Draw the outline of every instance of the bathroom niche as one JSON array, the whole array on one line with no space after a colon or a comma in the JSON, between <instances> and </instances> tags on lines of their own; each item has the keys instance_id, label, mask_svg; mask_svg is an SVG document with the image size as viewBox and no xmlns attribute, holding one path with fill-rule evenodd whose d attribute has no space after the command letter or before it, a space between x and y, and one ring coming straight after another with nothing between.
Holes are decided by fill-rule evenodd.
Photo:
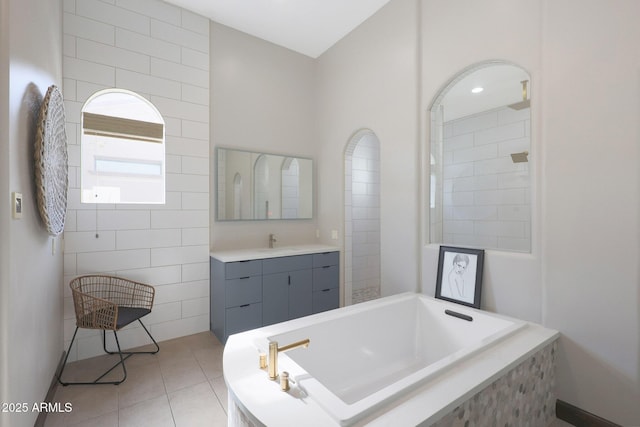
<instances>
[{"instance_id":1,"label":"bathroom niche","mask_svg":"<svg viewBox=\"0 0 640 427\"><path fill-rule=\"evenodd\" d=\"M224 221L291 219L311 219L313 215L313 161L309 158L273 154L232 149L219 147L216 151L217 183L216 194L216 220Z\"/></svg>"},{"instance_id":2,"label":"bathroom niche","mask_svg":"<svg viewBox=\"0 0 640 427\"><path fill-rule=\"evenodd\" d=\"M457 245L518 252L531 252L531 172L530 98L529 93L531 82L529 74L519 66L501 61L489 61L466 68L452 79L437 95L430 107L430 130L429 243Z\"/></svg>"}]
</instances>

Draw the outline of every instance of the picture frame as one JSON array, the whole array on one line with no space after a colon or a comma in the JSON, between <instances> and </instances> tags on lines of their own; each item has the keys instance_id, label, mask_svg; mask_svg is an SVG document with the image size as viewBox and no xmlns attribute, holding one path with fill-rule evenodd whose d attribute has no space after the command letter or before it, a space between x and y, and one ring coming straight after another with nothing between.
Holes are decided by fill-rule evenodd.
<instances>
[{"instance_id":1,"label":"picture frame","mask_svg":"<svg viewBox=\"0 0 640 427\"><path fill-rule=\"evenodd\" d=\"M465 248L445 246L440 246L435 297L436 298L460 304L475 308L480 308L482 284L484 255L484 250L478 249Z\"/></svg>"}]
</instances>

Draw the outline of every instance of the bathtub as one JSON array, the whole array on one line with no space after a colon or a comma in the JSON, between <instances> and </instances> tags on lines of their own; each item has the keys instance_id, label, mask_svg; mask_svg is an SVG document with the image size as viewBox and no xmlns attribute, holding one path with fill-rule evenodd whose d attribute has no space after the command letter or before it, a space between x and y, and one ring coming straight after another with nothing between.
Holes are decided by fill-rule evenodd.
<instances>
[{"instance_id":1,"label":"bathtub","mask_svg":"<svg viewBox=\"0 0 640 427\"><path fill-rule=\"evenodd\" d=\"M432 382L446 377L474 357L482 359L488 350L532 327L526 322L450 303L419 294L406 293L279 324L232 336L225 347L224 362L225 379L232 399L250 422L241 424L270 425L279 423L269 414L290 409L290 417L299 412L305 423L325 418L318 425L352 425L376 418L399 402L410 401ZM278 382L268 381L266 374L257 368L259 353L267 353L269 342L277 341L280 346L309 338L310 346L279 354L279 372L288 371L292 381L292 389L287 393L281 393ZM251 366L243 366L235 373L239 355L235 350L241 343L253 356ZM241 373L243 388L233 376L249 369L258 374L255 378L256 383L248 387L247 375ZM283 401L274 406L254 404L253 400L269 402L274 399ZM514 364L513 360L501 364L507 366ZM298 407L303 402L301 413Z\"/></svg>"}]
</instances>

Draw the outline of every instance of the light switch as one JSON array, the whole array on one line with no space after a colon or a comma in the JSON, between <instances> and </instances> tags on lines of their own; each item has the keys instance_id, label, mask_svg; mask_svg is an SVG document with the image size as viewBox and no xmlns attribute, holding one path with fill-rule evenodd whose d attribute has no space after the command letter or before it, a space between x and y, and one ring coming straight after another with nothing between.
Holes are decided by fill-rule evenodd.
<instances>
[{"instance_id":1,"label":"light switch","mask_svg":"<svg viewBox=\"0 0 640 427\"><path fill-rule=\"evenodd\" d=\"M22 194L17 192L13 192L12 195L12 215L14 219L21 219L22 217L23 205L23 199Z\"/></svg>"},{"instance_id":2,"label":"light switch","mask_svg":"<svg viewBox=\"0 0 640 427\"><path fill-rule=\"evenodd\" d=\"M332 230L331 233L331 237L333 240L337 240L338 238L338 230Z\"/></svg>"}]
</instances>

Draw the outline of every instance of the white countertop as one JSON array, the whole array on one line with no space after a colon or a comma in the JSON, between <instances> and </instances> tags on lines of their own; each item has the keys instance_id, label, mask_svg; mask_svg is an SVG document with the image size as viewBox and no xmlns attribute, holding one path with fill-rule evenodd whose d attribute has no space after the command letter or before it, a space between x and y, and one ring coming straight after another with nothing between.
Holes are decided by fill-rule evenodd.
<instances>
[{"instance_id":1,"label":"white countertop","mask_svg":"<svg viewBox=\"0 0 640 427\"><path fill-rule=\"evenodd\" d=\"M219 251L210 252L210 256L222 262L232 262L279 257L284 257L288 256L339 251L339 248L335 246L319 244L309 244L305 245L286 246L271 248L255 248Z\"/></svg>"}]
</instances>

